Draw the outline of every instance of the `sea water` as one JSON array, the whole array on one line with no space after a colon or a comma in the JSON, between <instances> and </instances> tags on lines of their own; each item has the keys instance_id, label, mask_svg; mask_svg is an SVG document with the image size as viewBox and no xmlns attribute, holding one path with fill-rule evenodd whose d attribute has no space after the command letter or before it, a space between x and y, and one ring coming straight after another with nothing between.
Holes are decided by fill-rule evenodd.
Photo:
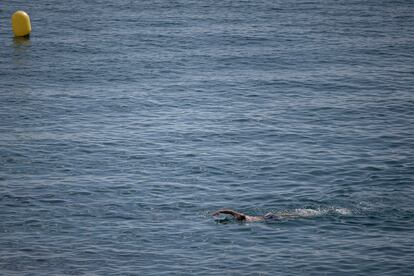
<instances>
[{"instance_id":1,"label":"sea water","mask_svg":"<svg viewBox=\"0 0 414 276\"><path fill-rule=\"evenodd\" d=\"M414 271L414 47L414 1L337 1L269 0L247 1L214 0L140 1L52 1L3 1L0 6L0 275L412 275ZM288 215L289 219L259 223L218 223L210 215L219 208L230 208L252 215L263 215L269 212ZM30 14L33 32L29 39L13 38L10 19L15 10L23 10Z\"/></svg>"}]
</instances>

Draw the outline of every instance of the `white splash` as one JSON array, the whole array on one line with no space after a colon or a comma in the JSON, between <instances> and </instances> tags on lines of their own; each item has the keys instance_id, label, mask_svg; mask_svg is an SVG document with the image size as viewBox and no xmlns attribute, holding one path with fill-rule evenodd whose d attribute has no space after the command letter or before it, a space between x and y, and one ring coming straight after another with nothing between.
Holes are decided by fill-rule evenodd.
<instances>
[{"instance_id":1,"label":"white splash","mask_svg":"<svg viewBox=\"0 0 414 276\"><path fill-rule=\"evenodd\" d=\"M334 208L333 211L338 214L346 216L347 215L351 215L352 213L353 212L349 209L345 208Z\"/></svg>"},{"instance_id":2,"label":"white splash","mask_svg":"<svg viewBox=\"0 0 414 276\"><path fill-rule=\"evenodd\" d=\"M319 209L321 208L316 209L312 209L304 208L305 209L300 208L294 210L294 214L300 217L315 217L325 215L330 210L326 209Z\"/></svg>"},{"instance_id":3,"label":"white splash","mask_svg":"<svg viewBox=\"0 0 414 276\"><path fill-rule=\"evenodd\" d=\"M351 210L346 208L341 208L332 207L328 208L318 208L314 209L308 208L298 208L291 211L277 212L274 213L277 214L285 218L305 218L318 217L327 215L331 214L344 216L352 214Z\"/></svg>"}]
</instances>

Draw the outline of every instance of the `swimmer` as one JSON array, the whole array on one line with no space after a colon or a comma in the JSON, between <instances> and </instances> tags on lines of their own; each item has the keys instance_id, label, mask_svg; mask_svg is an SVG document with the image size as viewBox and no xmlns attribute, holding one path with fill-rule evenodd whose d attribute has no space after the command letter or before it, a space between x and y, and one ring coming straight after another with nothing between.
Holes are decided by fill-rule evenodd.
<instances>
[{"instance_id":1,"label":"swimmer","mask_svg":"<svg viewBox=\"0 0 414 276\"><path fill-rule=\"evenodd\" d=\"M277 220L285 218L294 217L294 216L288 214L284 215L279 215L271 213L268 213L263 216L251 216L229 209L222 209L213 213L212 216L217 216L221 214L227 214L232 216L237 220L243 222L257 222L269 220Z\"/></svg>"}]
</instances>

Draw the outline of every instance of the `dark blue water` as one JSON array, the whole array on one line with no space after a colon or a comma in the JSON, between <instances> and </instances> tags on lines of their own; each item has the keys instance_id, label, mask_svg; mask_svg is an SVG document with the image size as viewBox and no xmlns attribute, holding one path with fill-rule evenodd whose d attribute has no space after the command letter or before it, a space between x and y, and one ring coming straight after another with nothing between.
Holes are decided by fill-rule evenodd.
<instances>
[{"instance_id":1,"label":"dark blue water","mask_svg":"<svg viewBox=\"0 0 414 276\"><path fill-rule=\"evenodd\" d=\"M414 265L414 1L209 1L72 1L39 1L8 1L0 4L0 275L399 275L413 275ZM265 223L217 223L210 214L218 208L231 208L254 215L272 212L289 214L297 218ZM33 32L29 40L13 38L10 23L12 12L23 9L31 16Z\"/></svg>"}]
</instances>

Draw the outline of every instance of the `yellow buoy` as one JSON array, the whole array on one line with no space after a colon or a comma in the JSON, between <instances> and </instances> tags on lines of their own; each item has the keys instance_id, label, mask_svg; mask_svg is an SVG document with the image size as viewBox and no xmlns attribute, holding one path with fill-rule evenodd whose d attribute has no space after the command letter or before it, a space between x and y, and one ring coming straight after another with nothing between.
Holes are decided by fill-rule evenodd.
<instances>
[{"instance_id":1,"label":"yellow buoy","mask_svg":"<svg viewBox=\"0 0 414 276\"><path fill-rule=\"evenodd\" d=\"M13 14L12 19L12 28L15 35L16 36L20 37L21 36L27 36L29 35L31 31L31 27L30 18L28 14L26 12L22 11L18 11Z\"/></svg>"}]
</instances>

